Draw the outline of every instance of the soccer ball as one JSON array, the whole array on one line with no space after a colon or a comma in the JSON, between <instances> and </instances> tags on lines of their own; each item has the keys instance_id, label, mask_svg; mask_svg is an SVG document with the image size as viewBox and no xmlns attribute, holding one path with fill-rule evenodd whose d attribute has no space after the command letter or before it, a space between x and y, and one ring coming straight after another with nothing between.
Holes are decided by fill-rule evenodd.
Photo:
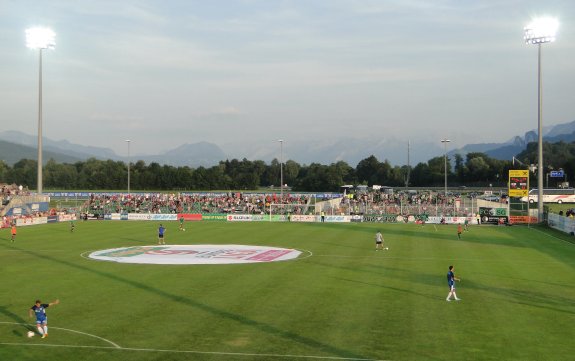
<instances>
[{"instance_id":1,"label":"soccer ball","mask_svg":"<svg viewBox=\"0 0 575 361\"><path fill-rule=\"evenodd\" d=\"M184 229L183 227L183 231L186 231L185 227Z\"/></svg>"},{"instance_id":2,"label":"soccer ball","mask_svg":"<svg viewBox=\"0 0 575 361\"><path fill-rule=\"evenodd\" d=\"M27 337L31 338L32 337L36 334L32 331L28 331L27 333Z\"/></svg>"}]
</instances>

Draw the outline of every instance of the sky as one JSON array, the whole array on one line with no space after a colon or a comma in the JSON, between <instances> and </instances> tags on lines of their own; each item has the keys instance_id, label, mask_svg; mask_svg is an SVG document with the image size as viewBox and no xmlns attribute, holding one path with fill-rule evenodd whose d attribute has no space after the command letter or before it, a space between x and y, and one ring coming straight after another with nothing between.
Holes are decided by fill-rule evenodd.
<instances>
[{"instance_id":1,"label":"sky","mask_svg":"<svg viewBox=\"0 0 575 361\"><path fill-rule=\"evenodd\" d=\"M37 135L39 51L26 48L25 29L36 26L50 27L56 34L56 49L43 52L43 135L51 139L110 148L120 155L127 153L126 139L131 139L131 154L152 154L171 149L185 143L212 142L242 158L242 149L249 144L277 146L277 139L284 139L288 159L290 142L334 141L345 137L408 141L416 148L419 142L434 140L451 139L450 147L460 147L469 143L503 142L537 127L537 47L523 43L523 28L537 16L555 16L560 23L556 42L542 45L543 121L545 126L575 121L575 1L547 0L432 1L422 0L121 0L0 0L0 122L3 130L16 130Z\"/></svg>"}]
</instances>

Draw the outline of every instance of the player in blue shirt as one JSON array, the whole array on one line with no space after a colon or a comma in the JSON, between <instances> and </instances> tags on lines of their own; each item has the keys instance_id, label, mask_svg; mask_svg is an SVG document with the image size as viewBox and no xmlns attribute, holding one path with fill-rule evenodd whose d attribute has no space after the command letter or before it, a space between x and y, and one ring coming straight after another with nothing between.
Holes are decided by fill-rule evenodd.
<instances>
[{"instance_id":1,"label":"player in blue shirt","mask_svg":"<svg viewBox=\"0 0 575 361\"><path fill-rule=\"evenodd\" d=\"M164 235L166 228L163 227L162 224L160 224L158 230L158 244L165 244Z\"/></svg>"},{"instance_id":2,"label":"player in blue shirt","mask_svg":"<svg viewBox=\"0 0 575 361\"><path fill-rule=\"evenodd\" d=\"M454 271L453 273L454 267L450 264L449 269L449 270L447 274L447 280L449 288L449 293L446 299L446 301L451 301L451 295L453 295L455 300L458 301L460 300L457 296L455 292L455 281L460 281L460 279L456 277L455 276Z\"/></svg>"},{"instance_id":3,"label":"player in blue shirt","mask_svg":"<svg viewBox=\"0 0 575 361\"><path fill-rule=\"evenodd\" d=\"M59 299L47 304L43 304L40 300L36 300L35 305L29 309L29 315L31 319L35 314L36 318L36 326L39 332L42 336L42 338L46 338L48 335L47 317L45 309L51 306L59 304Z\"/></svg>"}]
</instances>

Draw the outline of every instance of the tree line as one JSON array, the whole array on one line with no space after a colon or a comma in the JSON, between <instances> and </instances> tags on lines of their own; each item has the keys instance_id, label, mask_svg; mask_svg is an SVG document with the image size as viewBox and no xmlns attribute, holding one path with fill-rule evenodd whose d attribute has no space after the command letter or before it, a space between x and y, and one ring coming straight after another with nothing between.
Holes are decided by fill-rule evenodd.
<instances>
[{"instance_id":1,"label":"tree line","mask_svg":"<svg viewBox=\"0 0 575 361\"><path fill-rule=\"evenodd\" d=\"M345 184L382 185L396 187L443 187L445 173L443 156L435 157L426 162L422 162L413 167L403 166L393 166L386 160L380 161L373 155L360 161L355 168L342 160L328 165L313 163L305 166L290 159L283 164L283 181L295 191L308 191L312 192L337 191ZM249 190L280 185L280 163L276 158L269 164L260 160L251 161L244 158L221 161L213 167L197 167L161 165L155 162L148 164L141 160L130 164L130 187L135 190L164 190L185 191L208 190ZM127 188L128 165L122 161L90 159L72 164L58 163L51 158L43 168L43 183L45 189L88 190L118 190ZM503 187L507 185L508 170L526 168L522 166L513 165L511 160L497 160L477 151L463 155L456 154L447 160L447 174L449 186L479 187L484 186ZM563 169L569 179L573 178L575 169L575 143L544 143L544 171ZM37 169L37 160L23 159L11 166L0 160L0 183L14 183L32 188L36 185ZM530 143L525 150L516 157L524 164L535 164L537 157L537 143ZM531 184L536 181L536 175L531 172Z\"/></svg>"}]
</instances>

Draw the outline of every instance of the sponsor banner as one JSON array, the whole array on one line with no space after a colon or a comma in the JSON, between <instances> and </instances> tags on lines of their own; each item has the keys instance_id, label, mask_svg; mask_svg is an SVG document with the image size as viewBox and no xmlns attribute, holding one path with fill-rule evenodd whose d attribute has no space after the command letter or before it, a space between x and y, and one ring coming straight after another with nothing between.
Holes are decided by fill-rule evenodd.
<instances>
[{"instance_id":1,"label":"sponsor banner","mask_svg":"<svg viewBox=\"0 0 575 361\"><path fill-rule=\"evenodd\" d=\"M128 220L128 214L126 213L113 213L105 215L104 219L109 220L115 220L113 221L122 220Z\"/></svg>"},{"instance_id":2,"label":"sponsor banner","mask_svg":"<svg viewBox=\"0 0 575 361\"><path fill-rule=\"evenodd\" d=\"M258 214L254 214L253 216L252 214L252 221L269 221L269 215Z\"/></svg>"},{"instance_id":3,"label":"sponsor banner","mask_svg":"<svg viewBox=\"0 0 575 361\"><path fill-rule=\"evenodd\" d=\"M51 192L47 193L44 193L44 195L47 195L51 197L63 198L68 197L77 197L86 198L90 197L91 193L85 192Z\"/></svg>"},{"instance_id":4,"label":"sponsor banner","mask_svg":"<svg viewBox=\"0 0 575 361\"><path fill-rule=\"evenodd\" d=\"M31 217L29 218L22 218L16 219L16 224L18 227L23 226L27 226L44 224L48 223L48 221L47 217Z\"/></svg>"},{"instance_id":5,"label":"sponsor banner","mask_svg":"<svg viewBox=\"0 0 575 361\"><path fill-rule=\"evenodd\" d=\"M177 214L151 214L147 213L143 214L139 213L130 213L128 214L127 215L127 220L134 221L176 221L177 219ZM123 219L122 214L119 219Z\"/></svg>"},{"instance_id":6,"label":"sponsor banner","mask_svg":"<svg viewBox=\"0 0 575 361\"><path fill-rule=\"evenodd\" d=\"M498 216L482 216L481 219L481 223L484 224L507 224L508 222L508 220L506 216L496 217Z\"/></svg>"},{"instance_id":7,"label":"sponsor banner","mask_svg":"<svg viewBox=\"0 0 575 361\"><path fill-rule=\"evenodd\" d=\"M125 263L150 264L238 264L282 261L295 259L300 256L302 252L294 249L290 249L258 246L235 245L162 245L160 246L141 246L110 249L93 252L88 256L92 259Z\"/></svg>"},{"instance_id":8,"label":"sponsor banner","mask_svg":"<svg viewBox=\"0 0 575 361\"><path fill-rule=\"evenodd\" d=\"M183 217L185 221L201 221L202 219L202 214L186 214L188 213L181 214L181 213L177 215L177 219L179 220Z\"/></svg>"},{"instance_id":9,"label":"sponsor banner","mask_svg":"<svg viewBox=\"0 0 575 361\"><path fill-rule=\"evenodd\" d=\"M127 218L128 218L129 221L146 221L151 220L151 214L137 213L129 213Z\"/></svg>"},{"instance_id":10,"label":"sponsor banner","mask_svg":"<svg viewBox=\"0 0 575 361\"><path fill-rule=\"evenodd\" d=\"M281 215L271 215L271 217L269 216L265 216L267 217L273 222L278 222L291 221L291 217L293 216Z\"/></svg>"},{"instance_id":11,"label":"sponsor banner","mask_svg":"<svg viewBox=\"0 0 575 361\"><path fill-rule=\"evenodd\" d=\"M458 217L445 217L435 216L431 216L427 218L426 223L437 224L441 224L443 219L445 224L464 224L466 219L470 224L475 218L476 217L464 217L466 216Z\"/></svg>"},{"instance_id":12,"label":"sponsor banner","mask_svg":"<svg viewBox=\"0 0 575 361\"><path fill-rule=\"evenodd\" d=\"M123 216L119 213L112 213L110 214L106 214L104 218L106 220L121 220L121 216ZM127 214L126 217L127 219Z\"/></svg>"},{"instance_id":13,"label":"sponsor banner","mask_svg":"<svg viewBox=\"0 0 575 361\"><path fill-rule=\"evenodd\" d=\"M351 218L350 216L338 215L340 216L330 215L326 215L325 218L325 222L334 223L346 223L350 222Z\"/></svg>"},{"instance_id":14,"label":"sponsor banner","mask_svg":"<svg viewBox=\"0 0 575 361\"><path fill-rule=\"evenodd\" d=\"M173 221L177 220L177 214L151 214L151 220L156 221Z\"/></svg>"},{"instance_id":15,"label":"sponsor banner","mask_svg":"<svg viewBox=\"0 0 575 361\"><path fill-rule=\"evenodd\" d=\"M504 208L479 207L479 214L481 218L481 224L504 224L508 222L507 215L507 210L508 209Z\"/></svg>"},{"instance_id":16,"label":"sponsor banner","mask_svg":"<svg viewBox=\"0 0 575 361\"><path fill-rule=\"evenodd\" d=\"M59 222L58 216L48 216L47 219L47 223L52 223Z\"/></svg>"},{"instance_id":17,"label":"sponsor banner","mask_svg":"<svg viewBox=\"0 0 575 361\"><path fill-rule=\"evenodd\" d=\"M252 215L240 214L231 214L227 215L227 221L234 222L251 222L252 220Z\"/></svg>"},{"instance_id":18,"label":"sponsor banner","mask_svg":"<svg viewBox=\"0 0 575 361\"><path fill-rule=\"evenodd\" d=\"M77 219L76 214L62 214L58 216L58 220L59 222L63 222L75 220Z\"/></svg>"},{"instance_id":19,"label":"sponsor banner","mask_svg":"<svg viewBox=\"0 0 575 361\"><path fill-rule=\"evenodd\" d=\"M227 219L227 214L202 214L202 221L226 221Z\"/></svg>"},{"instance_id":20,"label":"sponsor banner","mask_svg":"<svg viewBox=\"0 0 575 361\"><path fill-rule=\"evenodd\" d=\"M363 222L378 223L396 223L397 221L397 215L364 215L363 218Z\"/></svg>"},{"instance_id":21,"label":"sponsor banner","mask_svg":"<svg viewBox=\"0 0 575 361\"><path fill-rule=\"evenodd\" d=\"M517 224L528 223L537 223L537 217L521 216L509 216L509 223Z\"/></svg>"},{"instance_id":22,"label":"sponsor banner","mask_svg":"<svg viewBox=\"0 0 575 361\"><path fill-rule=\"evenodd\" d=\"M362 216L358 215L354 215L350 217L350 221L355 223L356 222L362 222L363 218Z\"/></svg>"},{"instance_id":23,"label":"sponsor banner","mask_svg":"<svg viewBox=\"0 0 575 361\"><path fill-rule=\"evenodd\" d=\"M480 216L487 216L506 217L507 215L507 208L499 208L483 207L479 207L479 212Z\"/></svg>"},{"instance_id":24,"label":"sponsor banner","mask_svg":"<svg viewBox=\"0 0 575 361\"><path fill-rule=\"evenodd\" d=\"M311 215L292 215L291 217L291 221L294 222L315 222L319 220L319 216Z\"/></svg>"}]
</instances>

